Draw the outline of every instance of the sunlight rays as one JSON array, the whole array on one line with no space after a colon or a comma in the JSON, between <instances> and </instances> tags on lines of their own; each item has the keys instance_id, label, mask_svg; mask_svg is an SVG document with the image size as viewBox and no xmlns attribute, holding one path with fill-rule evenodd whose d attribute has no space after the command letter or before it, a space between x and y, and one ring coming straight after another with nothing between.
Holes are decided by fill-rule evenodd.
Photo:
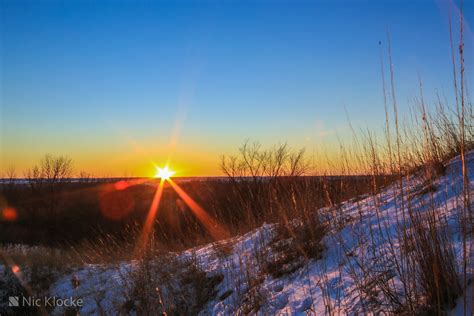
<instances>
[{"instance_id":1,"label":"sunlight rays","mask_svg":"<svg viewBox=\"0 0 474 316\"><path fill-rule=\"evenodd\" d=\"M214 219L200 206L177 184L173 180L169 179L168 181L171 186L180 197L189 207L198 220L202 223L214 240L224 239L229 237L229 233Z\"/></svg>"},{"instance_id":2,"label":"sunlight rays","mask_svg":"<svg viewBox=\"0 0 474 316\"><path fill-rule=\"evenodd\" d=\"M137 256L143 255L148 245L150 236L153 232L153 226L158 212L164 189L165 182L169 183L171 187L179 196L190 209L194 215L209 233L214 240L221 240L230 237L229 232L213 218L195 201L175 182L171 179L171 175L163 175L156 191L151 204L145 221L142 228L135 247L134 255Z\"/></svg>"},{"instance_id":3,"label":"sunlight rays","mask_svg":"<svg viewBox=\"0 0 474 316\"><path fill-rule=\"evenodd\" d=\"M161 180L156 191L151 204L144 224L140 235L137 241L138 243L136 246L135 254L139 253L147 247L148 240L150 233L153 229L153 225L161 200L164 188L165 179L161 179Z\"/></svg>"}]
</instances>

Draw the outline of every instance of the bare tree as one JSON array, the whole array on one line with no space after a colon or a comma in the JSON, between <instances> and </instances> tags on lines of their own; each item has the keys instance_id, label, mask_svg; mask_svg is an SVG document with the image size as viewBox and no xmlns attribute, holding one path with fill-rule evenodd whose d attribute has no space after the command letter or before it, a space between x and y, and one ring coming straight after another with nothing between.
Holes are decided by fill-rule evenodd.
<instances>
[{"instance_id":1,"label":"bare tree","mask_svg":"<svg viewBox=\"0 0 474 316\"><path fill-rule=\"evenodd\" d=\"M81 171L79 174L79 178L81 182L86 183L91 183L93 179L93 176L89 173L85 171Z\"/></svg>"},{"instance_id":2,"label":"bare tree","mask_svg":"<svg viewBox=\"0 0 474 316\"><path fill-rule=\"evenodd\" d=\"M240 203L240 209L247 213L247 218L251 221L257 219L256 223L267 214L274 217L276 210L276 201L282 200L285 203L290 203L292 191L291 192L292 184L288 178L293 178L303 175L308 169L308 163L304 156L304 150L293 151L286 143L267 148L262 147L258 142L251 143L247 140L239 149L238 154L233 156L222 157L221 164L221 168L224 174L228 176L233 185L232 193L229 192L229 196L233 193L234 199L234 203Z\"/></svg>"},{"instance_id":3,"label":"bare tree","mask_svg":"<svg viewBox=\"0 0 474 316\"><path fill-rule=\"evenodd\" d=\"M29 183L32 188L41 188L44 184L48 184L48 187L52 189L54 188L56 184L61 183L68 179L72 174L72 159L65 156L55 156L48 154L43 157L38 166L37 164L26 172L26 177Z\"/></svg>"},{"instance_id":4,"label":"bare tree","mask_svg":"<svg viewBox=\"0 0 474 316\"><path fill-rule=\"evenodd\" d=\"M7 168L2 176L3 176L3 182L1 186L2 189L5 196L10 196L15 191L16 183L16 171L15 167L11 165Z\"/></svg>"},{"instance_id":5,"label":"bare tree","mask_svg":"<svg viewBox=\"0 0 474 316\"><path fill-rule=\"evenodd\" d=\"M12 165L8 167L5 173L5 174L7 181L9 187L13 187L15 182L16 174L16 170L14 166Z\"/></svg>"},{"instance_id":6,"label":"bare tree","mask_svg":"<svg viewBox=\"0 0 474 316\"><path fill-rule=\"evenodd\" d=\"M221 168L224 173L231 178L242 177L248 177L252 178L254 182L259 182L264 177L276 178L282 176L299 176L304 174L308 169L308 163L304 156L305 150L294 151L288 147L286 143L275 146L271 148L265 149L258 142L250 143L248 140L240 147L238 156L223 156L221 162Z\"/></svg>"},{"instance_id":7,"label":"bare tree","mask_svg":"<svg viewBox=\"0 0 474 316\"><path fill-rule=\"evenodd\" d=\"M57 208L60 196L57 191L60 187L59 185L67 181L72 176L72 159L65 156L55 156L48 154L43 157L43 158L38 165L34 166L26 172L26 177L29 185L35 194L40 195L43 199L45 206L50 212L54 212Z\"/></svg>"}]
</instances>

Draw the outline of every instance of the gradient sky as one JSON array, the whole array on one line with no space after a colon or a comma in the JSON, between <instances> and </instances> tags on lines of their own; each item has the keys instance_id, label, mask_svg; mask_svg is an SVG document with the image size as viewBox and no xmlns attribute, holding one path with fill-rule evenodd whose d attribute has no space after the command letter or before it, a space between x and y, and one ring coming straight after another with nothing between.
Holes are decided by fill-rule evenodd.
<instances>
[{"instance_id":1,"label":"gradient sky","mask_svg":"<svg viewBox=\"0 0 474 316\"><path fill-rule=\"evenodd\" d=\"M434 99L436 91L451 98L452 82L449 39L448 12L455 15L457 6L453 1L384 1L380 2L344 1L287 2L283 1L178 1L10 1L0 0L0 71L1 141L0 172L12 164L20 174L47 153L69 155L74 161L75 171L85 170L99 176L149 176L153 171L152 162L163 164L168 159L184 175L218 175L220 155L234 152L247 137L268 145L286 141L293 147L306 147L309 153L348 135L346 109L354 126L380 129L384 119L380 69L379 40L386 48L386 30L391 32L398 99L402 114L406 113L411 100L418 95L418 74L423 79L426 98ZM473 76L473 36L470 30L474 11L473 1L465 1L467 81Z\"/></svg>"}]
</instances>

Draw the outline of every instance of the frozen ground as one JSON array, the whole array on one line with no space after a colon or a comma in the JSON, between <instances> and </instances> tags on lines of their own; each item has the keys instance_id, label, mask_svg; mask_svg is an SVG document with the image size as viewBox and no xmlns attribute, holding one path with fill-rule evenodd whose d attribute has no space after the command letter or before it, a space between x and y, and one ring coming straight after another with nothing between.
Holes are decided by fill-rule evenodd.
<instances>
[{"instance_id":1,"label":"frozen ground","mask_svg":"<svg viewBox=\"0 0 474 316\"><path fill-rule=\"evenodd\" d=\"M320 259L303 260L296 270L276 278L260 272L262 260L271 253L271 243L275 241L277 227L273 224L266 224L254 231L242 236L175 254L175 259L179 261L193 260L210 277L220 277L212 296L200 311L200 315L227 315L242 314L258 310L258 314L324 314L328 312L339 314L364 314L369 311L375 314L383 308L384 298L375 296L376 302L370 300L358 290L353 276L361 272L358 265L362 260L366 266L389 266L392 254L387 236L396 234L397 217L400 211L401 198L394 198L397 187L393 186L386 189L376 196L367 196L345 202L337 208L319 210L320 215L327 217L331 229L324 239L325 249ZM51 287L51 294L63 297L82 297L86 304L80 311L82 315L105 313L113 315L121 311L128 298L127 276L135 270L138 264L133 262L107 266L89 265L57 280ZM447 163L447 172L435 181L435 189L425 193L423 184L416 176L406 180L404 190L406 196L411 196L411 207L417 212L424 212L427 205L434 205L447 220L457 256L461 256L461 238L457 230L458 224L457 209L460 204L460 193L462 189L461 161L457 158ZM470 179L474 179L474 152L468 155ZM462 314L462 297L450 314ZM468 307L471 306L472 288L470 286L468 300ZM395 273L393 280L395 285L401 286ZM394 244L395 254L399 253L400 245ZM57 308L53 313L61 314L64 310Z\"/></svg>"}]
</instances>

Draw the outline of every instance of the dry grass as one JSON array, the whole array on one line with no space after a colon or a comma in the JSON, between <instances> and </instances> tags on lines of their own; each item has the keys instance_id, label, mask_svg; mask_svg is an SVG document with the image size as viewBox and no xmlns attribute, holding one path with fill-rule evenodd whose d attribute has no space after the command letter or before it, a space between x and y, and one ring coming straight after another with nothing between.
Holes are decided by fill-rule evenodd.
<instances>
[{"instance_id":1,"label":"dry grass","mask_svg":"<svg viewBox=\"0 0 474 316\"><path fill-rule=\"evenodd\" d=\"M208 301L216 296L216 287L224 278L220 275L210 277L205 272L200 269L195 256L193 255L184 261L177 258L172 254L160 252L148 252L142 259L138 261L136 266L127 273L122 276L123 282L125 285L125 295L127 299L126 303L121 307L122 312L128 314L134 312L141 315L157 315L161 314L172 315L190 315L197 314Z\"/></svg>"},{"instance_id":2,"label":"dry grass","mask_svg":"<svg viewBox=\"0 0 474 316\"><path fill-rule=\"evenodd\" d=\"M409 118L399 118L394 72L389 37L388 42L389 88L386 87L385 70L382 63L382 77L386 117L384 135L367 132L354 133L350 145L341 144L338 165L328 160L326 170L335 170L346 177L302 177L307 173L326 174L318 170L312 170L302 150L291 150L286 144L265 148L257 143L245 142L236 155L222 158L222 170L229 178L225 181L193 182L182 185L188 193L234 236L249 231L266 222L278 223L279 229L275 239L265 254L255 254L259 265L251 266L241 257L241 273L245 276L238 302L243 313L257 313L266 302L267 293L262 284L266 277L280 278L303 268L310 259L318 260L324 251L323 236L340 231L349 222L362 225L364 208L359 208L360 219L347 217L340 208L340 202L353 198L354 205L359 205L357 197L364 194L375 203L369 211L378 221L378 227L369 227L369 240L357 240L356 249L367 249L366 256L357 256L349 249L339 258L341 262L349 262L349 274L353 281L359 300L353 312L369 312L411 314L443 314L465 290L468 283L468 242L472 236L473 224L466 153L474 148L474 128L472 105L465 92L463 37L462 28L458 54L453 51L455 102L439 101L430 107L424 96L423 86L420 79L420 94ZM212 241L205 229L171 191L166 191L155 227L155 236L159 244L138 261L138 267L126 275L128 302L121 308L127 313L132 311L142 314L195 314L209 300L216 297L215 287L223 277L209 277L199 267L194 256L184 263L166 251L182 249ZM84 225L100 222L98 227L84 229L95 237L77 244L75 248L85 262L110 259L114 261L127 259L134 240L133 234L123 233L123 228L142 222L155 188L139 186L116 193L134 209L116 221L105 220L101 215L100 186L87 183L78 188L62 187L55 183L53 188L43 185L37 174L49 174L51 160L45 160L40 167L30 171L29 194L22 188L17 188L10 182L2 187L6 203L20 210L20 220L16 223L3 225L11 232L28 225L35 228L58 227L77 222L78 217ZM461 158L463 182L462 196L457 200L456 209L459 221L453 229L442 214L449 212L447 206L437 204L433 195L438 191L437 182L446 172L446 162L457 155ZM37 283L39 292L49 283L56 263L43 256L29 254L24 264ZM380 219L380 192L390 182L393 188L391 198L397 201L395 231ZM327 313L332 314L335 304L327 293L330 286L322 270L319 286L323 294ZM454 231L458 232L463 244L462 259L455 255L453 245ZM422 179L420 186L414 191L406 184L413 180L412 175ZM224 258L231 253L232 248L224 244L217 252ZM48 236L54 239L65 232L59 230ZM218 298L223 301L233 293L227 292ZM349 177L355 174L366 174L365 178ZM325 213L317 211L327 206ZM119 235L108 235L119 230ZM53 270L44 272L44 266ZM72 213L71 205L78 209ZM378 247L382 241L386 247Z\"/></svg>"}]
</instances>

